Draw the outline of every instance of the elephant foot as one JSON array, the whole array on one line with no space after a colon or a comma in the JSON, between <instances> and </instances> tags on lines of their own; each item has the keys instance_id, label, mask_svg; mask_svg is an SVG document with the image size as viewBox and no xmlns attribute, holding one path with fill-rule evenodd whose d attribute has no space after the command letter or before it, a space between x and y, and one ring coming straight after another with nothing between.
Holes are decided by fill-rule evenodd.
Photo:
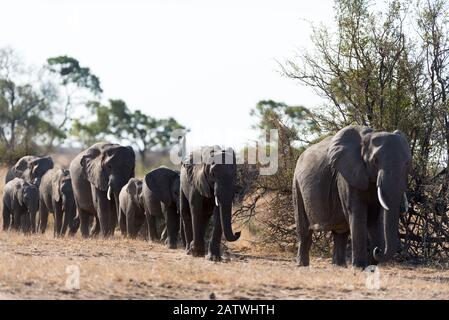
<instances>
[{"instance_id":1,"label":"elephant foot","mask_svg":"<svg viewBox=\"0 0 449 320\"><path fill-rule=\"evenodd\" d=\"M220 262L222 261L222 257L219 255L214 254L210 254L208 258L209 261L216 262Z\"/></svg>"},{"instance_id":2,"label":"elephant foot","mask_svg":"<svg viewBox=\"0 0 449 320\"><path fill-rule=\"evenodd\" d=\"M365 270L365 268L369 265L365 262L353 262L352 267L353 265L353 269L361 271Z\"/></svg>"},{"instance_id":3,"label":"elephant foot","mask_svg":"<svg viewBox=\"0 0 449 320\"><path fill-rule=\"evenodd\" d=\"M191 252L193 257L204 257L205 255L205 249L200 247L191 246Z\"/></svg>"},{"instance_id":4,"label":"elephant foot","mask_svg":"<svg viewBox=\"0 0 449 320\"><path fill-rule=\"evenodd\" d=\"M167 247L170 249L177 249L177 243L167 243Z\"/></svg>"},{"instance_id":5,"label":"elephant foot","mask_svg":"<svg viewBox=\"0 0 449 320\"><path fill-rule=\"evenodd\" d=\"M309 259L307 258L298 257L297 260L297 266L300 267L305 267L309 266Z\"/></svg>"}]
</instances>

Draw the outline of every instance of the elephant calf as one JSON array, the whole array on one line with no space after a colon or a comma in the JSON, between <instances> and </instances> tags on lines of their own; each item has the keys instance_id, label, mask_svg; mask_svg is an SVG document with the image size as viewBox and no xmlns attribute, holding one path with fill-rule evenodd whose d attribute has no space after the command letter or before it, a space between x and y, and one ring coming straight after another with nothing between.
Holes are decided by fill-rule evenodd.
<instances>
[{"instance_id":1,"label":"elephant calf","mask_svg":"<svg viewBox=\"0 0 449 320\"><path fill-rule=\"evenodd\" d=\"M142 194L144 207L151 240L155 241L159 238L157 233L156 222L156 218L164 218L166 226L165 229L167 237L166 241L169 248L174 249L177 247L178 235L180 228L179 200L180 180L180 176L179 172L164 167L160 167L151 171L145 176L142 188Z\"/></svg>"},{"instance_id":2,"label":"elephant calf","mask_svg":"<svg viewBox=\"0 0 449 320\"><path fill-rule=\"evenodd\" d=\"M144 226L145 218L144 207L142 195L142 180L137 178L132 178L124 185L119 194L119 206L120 210L119 217L119 222L122 235L132 238L136 238L140 230Z\"/></svg>"},{"instance_id":3,"label":"elephant calf","mask_svg":"<svg viewBox=\"0 0 449 320\"><path fill-rule=\"evenodd\" d=\"M74 235L79 227L79 221L76 217L76 208L70 175L68 170L64 169L55 168L48 170L43 176L39 188L40 193L39 224L38 228L43 233L45 232L47 225L48 213L51 212L54 214L54 236L61 236L65 235L68 226L70 235Z\"/></svg>"},{"instance_id":4,"label":"elephant calf","mask_svg":"<svg viewBox=\"0 0 449 320\"><path fill-rule=\"evenodd\" d=\"M23 179L19 178L14 178L5 185L3 196L3 230L7 230L10 228L17 231L21 230L25 232L35 231L35 219L39 204L39 192L36 186L27 182Z\"/></svg>"}]
</instances>

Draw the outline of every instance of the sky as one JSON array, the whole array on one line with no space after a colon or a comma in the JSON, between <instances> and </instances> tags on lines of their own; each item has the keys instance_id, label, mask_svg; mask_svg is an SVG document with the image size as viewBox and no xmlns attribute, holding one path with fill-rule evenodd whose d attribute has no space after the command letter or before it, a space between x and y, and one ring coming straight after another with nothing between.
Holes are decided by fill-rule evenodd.
<instances>
[{"instance_id":1,"label":"sky","mask_svg":"<svg viewBox=\"0 0 449 320\"><path fill-rule=\"evenodd\" d=\"M187 140L194 145L214 145L239 146L256 137L250 126L255 123L249 113L259 100L272 99L293 105L316 106L322 101L313 91L280 74L278 62L295 56L297 52L311 47L309 22L331 24L333 17L333 0L308 1L272 0L219 1L209 0L88 0L16 0L2 3L0 47L11 46L30 64L43 65L49 56L68 55L79 60L82 66L87 66L99 77L104 91L103 99L124 99L131 109L140 109L155 117L165 117L172 116L191 130Z\"/></svg>"}]
</instances>

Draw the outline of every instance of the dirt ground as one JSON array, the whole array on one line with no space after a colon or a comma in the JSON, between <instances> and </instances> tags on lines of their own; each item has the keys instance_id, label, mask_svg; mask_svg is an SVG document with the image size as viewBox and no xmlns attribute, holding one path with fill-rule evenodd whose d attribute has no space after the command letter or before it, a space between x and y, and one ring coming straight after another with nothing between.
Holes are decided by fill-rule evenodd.
<instances>
[{"instance_id":1,"label":"dirt ground","mask_svg":"<svg viewBox=\"0 0 449 320\"><path fill-rule=\"evenodd\" d=\"M310 268L298 268L292 259L279 259L266 257L229 255L225 262L215 263L205 259L188 257L183 250L168 250L164 246L140 240L126 240L117 236L112 239L54 239L51 234L29 236L1 232L0 237L0 299L209 299L213 295L217 299L447 299L449 295L449 271L435 268L395 265L381 266L378 274L369 274L349 268L332 267L328 259L312 259ZM67 282L79 267L79 290L66 287Z\"/></svg>"},{"instance_id":2,"label":"dirt ground","mask_svg":"<svg viewBox=\"0 0 449 320\"><path fill-rule=\"evenodd\" d=\"M74 238L54 239L50 229L46 234L29 236L11 232L0 232L0 299L208 299L212 298L221 299L449 299L449 268L440 266L427 267L421 266L393 265L380 266L377 272L371 273L345 268L332 267L330 259L312 258L310 268L297 268L292 254L269 257L266 253L253 250L246 233L231 247L223 262L215 263L202 258L187 256L183 250L168 250L165 246L141 240L122 239L119 234L110 239L82 239L79 234ZM0 170L0 191L1 195L5 170Z\"/></svg>"}]
</instances>

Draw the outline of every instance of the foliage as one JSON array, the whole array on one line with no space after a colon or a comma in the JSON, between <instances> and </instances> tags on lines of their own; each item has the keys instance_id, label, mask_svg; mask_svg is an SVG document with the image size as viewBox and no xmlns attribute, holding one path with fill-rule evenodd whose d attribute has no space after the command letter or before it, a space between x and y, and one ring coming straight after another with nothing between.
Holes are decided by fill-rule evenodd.
<instances>
[{"instance_id":1,"label":"foliage","mask_svg":"<svg viewBox=\"0 0 449 320\"><path fill-rule=\"evenodd\" d=\"M155 118L148 115L139 110L131 111L123 100L109 100L109 105L104 105L97 101L90 102L88 105L89 110L93 113L95 119L92 121L83 121L79 119L74 121L73 134L81 139L85 145L89 145L96 141L105 139L109 136L113 136L117 139L126 141L138 149L141 159L142 165L145 166L146 156L147 151L153 150L155 148L163 148L167 146L171 143L171 134L174 129L185 129L174 118L160 119Z\"/></svg>"},{"instance_id":2,"label":"foliage","mask_svg":"<svg viewBox=\"0 0 449 320\"><path fill-rule=\"evenodd\" d=\"M305 51L296 58L288 60L280 66L285 75L314 90L324 99L324 105L303 112L309 124L296 136L298 124L291 120L294 129L284 125L286 116L285 112L278 117L271 115L279 110L289 110L284 104L264 103L251 113L261 119L259 128L269 126L283 130L284 139L280 139L280 159L286 158L279 173L271 178L258 180L273 181L274 186L268 206L270 213L265 219L269 222L266 240L285 248L291 241L295 242L291 201L287 195L291 189L291 176L295 165L293 147L297 141L318 140L350 124L366 125L379 130L393 131L399 129L407 135L413 156L413 167L410 174L408 195L411 206L408 215L401 218L401 237L405 246L404 258L448 258L449 248L445 244L449 239L448 213L449 209L449 103L447 99L449 91L449 32L447 16L448 3L441 0L429 0L422 2L393 0L380 7L368 0L335 0L335 29L324 26L312 26L313 50ZM328 238L324 236L324 243L328 242ZM417 25L416 29L408 26ZM254 208L246 203L247 208ZM264 189L256 188L257 192Z\"/></svg>"}]
</instances>

